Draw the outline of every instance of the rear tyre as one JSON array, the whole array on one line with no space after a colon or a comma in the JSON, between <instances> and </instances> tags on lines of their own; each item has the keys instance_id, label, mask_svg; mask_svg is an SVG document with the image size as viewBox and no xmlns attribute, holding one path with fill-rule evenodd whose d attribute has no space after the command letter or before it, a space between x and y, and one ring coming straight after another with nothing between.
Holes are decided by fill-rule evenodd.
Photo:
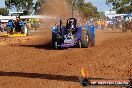
<instances>
[{"instance_id":1,"label":"rear tyre","mask_svg":"<svg viewBox=\"0 0 132 88\"><path fill-rule=\"evenodd\" d=\"M13 34L13 31L11 27L7 27L7 34Z\"/></svg>"},{"instance_id":2,"label":"rear tyre","mask_svg":"<svg viewBox=\"0 0 132 88\"><path fill-rule=\"evenodd\" d=\"M5 31L4 30L4 28L1 28L1 32Z\"/></svg>"},{"instance_id":3,"label":"rear tyre","mask_svg":"<svg viewBox=\"0 0 132 88\"><path fill-rule=\"evenodd\" d=\"M90 37L91 42L90 40L90 42L92 47L95 46L95 35L93 33Z\"/></svg>"},{"instance_id":4,"label":"rear tyre","mask_svg":"<svg viewBox=\"0 0 132 88\"><path fill-rule=\"evenodd\" d=\"M21 34L24 34L25 33L25 29L24 26L21 26Z\"/></svg>"},{"instance_id":5,"label":"rear tyre","mask_svg":"<svg viewBox=\"0 0 132 88\"><path fill-rule=\"evenodd\" d=\"M82 29L81 32L82 33L81 36L81 42L82 48L88 48L89 44L90 36L90 31L85 29Z\"/></svg>"}]
</instances>

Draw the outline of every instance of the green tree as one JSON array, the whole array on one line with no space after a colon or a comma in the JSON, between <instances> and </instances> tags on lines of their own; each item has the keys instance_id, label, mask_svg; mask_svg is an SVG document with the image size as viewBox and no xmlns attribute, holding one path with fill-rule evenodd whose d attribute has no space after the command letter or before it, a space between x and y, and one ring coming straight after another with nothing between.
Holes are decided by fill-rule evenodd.
<instances>
[{"instance_id":1,"label":"green tree","mask_svg":"<svg viewBox=\"0 0 132 88\"><path fill-rule=\"evenodd\" d=\"M113 7L113 9L117 10L117 13L132 13L132 0L106 0L106 4L114 6Z\"/></svg>"},{"instance_id":2,"label":"green tree","mask_svg":"<svg viewBox=\"0 0 132 88\"><path fill-rule=\"evenodd\" d=\"M84 1L86 0L66 0L70 3L73 4L74 9L80 10L78 11L84 15L84 17L88 18L86 17L99 17L100 16L98 10L97 12L97 8L96 7L92 5L93 4L89 2L87 3Z\"/></svg>"},{"instance_id":3,"label":"green tree","mask_svg":"<svg viewBox=\"0 0 132 88\"><path fill-rule=\"evenodd\" d=\"M85 17L98 17L99 15L98 11L97 13L97 8L95 7L90 3L82 3L84 4L80 7L80 11L84 14Z\"/></svg>"},{"instance_id":4,"label":"green tree","mask_svg":"<svg viewBox=\"0 0 132 88\"><path fill-rule=\"evenodd\" d=\"M35 14L38 14L40 10L40 9L42 6L46 1L44 0L38 0L35 4L34 10L35 8Z\"/></svg>"},{"instance_id":5,"label":"green tree","mask_svg":"<svg viewBox=\"0 0 132 88\"><path fill-rule=\"evenodd\" d=\"M32 12L33 6L34 5L33 0L5 0L5 5L6 5L8 9L16 8L17 11L22 11L26 10L30 12Z\"/></svg>"},{"instance_id":6,"label":"green tree","mask_svg":"<svg viewBox=\"0 0 132 88\"><path fill-rule=\"evenodd\" d=\"M0 15L7 15L9 11L5 8L0 8Z\"/></svg>"},{"instance_id":7,"label":"green tree","mask_svg":"<svg viewBox=\"0 0 132 88\"><path fill-rule=\"evenodd\" d=\"M79 7L83 6L84 2L84 0L76 0L74 5L78 7Z\"/></svg>"}]
</instances>

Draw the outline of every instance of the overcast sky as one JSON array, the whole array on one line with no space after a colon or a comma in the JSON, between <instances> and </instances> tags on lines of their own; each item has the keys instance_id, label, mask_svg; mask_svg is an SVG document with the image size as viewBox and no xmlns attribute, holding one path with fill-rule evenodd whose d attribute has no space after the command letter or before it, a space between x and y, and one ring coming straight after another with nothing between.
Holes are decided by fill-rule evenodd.
<instances>
[{"instance_id":1,"label":"overcast sky","mask_svg":"<svg viewBox=\"0 0 132 88\"><path fill-rule=\"evenodd\" d=\"M105 0L86 0L86 2L90 2L95 6L97 7L98 11L103 11L112 9L111 8L111 7L105 4ZM4 4L5 0L0 0L0 7L5 7L5 2ZM37 0L33 0L35 1Z\"/></svg>"}]
</instances>

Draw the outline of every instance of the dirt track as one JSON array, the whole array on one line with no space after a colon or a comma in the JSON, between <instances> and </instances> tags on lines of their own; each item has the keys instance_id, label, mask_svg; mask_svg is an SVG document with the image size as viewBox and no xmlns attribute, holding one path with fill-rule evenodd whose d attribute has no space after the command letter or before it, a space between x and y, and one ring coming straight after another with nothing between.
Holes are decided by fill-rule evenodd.
<instances>
[{"instance_id":1,"label":"dirt track","mask_svg":"<svg viewBox=\"0 0 132 88\"><path fill-rule=\"evenodd\" d=\"M85 49L71 48L62 50L52 50L50 47L50 32L46 31L45 31L41 35L36 33L32 38L33 39L27 39L26 42L21 42L21 44L1 46L0 47L1 52L0 53L0 88L79 88L81 87L79 83L79 77L81 77L81 68L85 68L84 69L89 71L89 76L95 77L108 78L116 78L123 79L132 78L132 70L131 66L132 66L131 60L132 54L132 38L131 33L124 33L109 31L102 31L98 30L97 32L96 30L96 46L94 47L89 48ZM96 87L99 88L101 87Z\"/></svg>"},{"instance_id":2,"label":"dirt track","mask_svg":"<svg viewBox=\"0 0 132 88\"><path fill-rule=\"evenodd\" d=\"M51 33L48 29L44 29L44 31L40 33L40 32L32 34L31 36L22 38L0 38L0 51L0 88L81 88L80 84L79 83L79 79L81 76L81 69L83 68L89 72L89 76L101 78L114 78L123 79L132 78L132 62L131 64L132 58L132 33L128 32L129 33L123 33L116 31L105 31L97 30L96 33L96 46L94 47L83 49L76 48L72 48L61 50L52 50L50 46L51 42ZM50 0L55 3L52 3L48 2L44 13L47 14L51 15L52 14L61 17L67 17L66 13L64 11L64 5L60 6L63 1L61 0ZM119 87L90 87L93 88L121 88ZM58 10L54 9L54 7L59 8ZM55 2L55 1L59 1L60 2ZM57 12L60 11L62 12ZM50 25L45 25L48 26Z\"/></svg>"}]
</instances>

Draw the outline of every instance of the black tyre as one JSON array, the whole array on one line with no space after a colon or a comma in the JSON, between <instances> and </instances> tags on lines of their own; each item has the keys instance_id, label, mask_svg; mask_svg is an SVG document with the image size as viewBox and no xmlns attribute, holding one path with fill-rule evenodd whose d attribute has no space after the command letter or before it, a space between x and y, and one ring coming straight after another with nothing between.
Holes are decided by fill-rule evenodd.
<instances>
[{"instance_id":1,"label":"black tyre","mask_svg":"<svg viewBox=\"0 0 132 88\"><path fill-rule=\"evenodd\" d=\"M4 28L1 28L1 32L5 31L4 30Z\"/></svg>"},{"instance_id":2,"label":"black tyre","mask_svg":"<svg viewBox=\"0 0 132 88\"><path fill-rule=\"evenodd\" d=\"M90 35L90 42L92 47L95 46L95 35L93 34L94 35Z\"/></svg>"},{"instance_id":3,"label":"black tyre","mask_svg":"<svg viewBox=\"0 0 132 88\"><path fill-rule=\"evenodd\" d=\"M21 26L21 34L24 34L25 33L25 29L24 26Z\"/></svg>"},{"instance_id":4,"label":"black tyre","mask_svg":"<svg viewBox=\"0 0 132 88\"><path fill-rule=\"evenodd\" d=\"M82 48L88 48L89 44L90 35L90 31L85 29L82 29L81 32L82 33L81 36L81 42Z\"/></svg>"},{"instance_id":5,"label":"black tyre","mask_svg":"<svg viewBox=\"0 0 132 88\"><path fill-rule=\"evenodd\" d=\"M92 46L95 46L95 40L92 40L92 44L91 42Z\"/></svg>"},{"instance_id":6,"label":"black tyre","mask_svg":"<svg viewBox=\"0 0 132 88\"><path fill-rule=\"evenodd\" d=\"M13 31L11 27L7 27L7 34L13 34Z\"/></svg>"}]
</instances>

